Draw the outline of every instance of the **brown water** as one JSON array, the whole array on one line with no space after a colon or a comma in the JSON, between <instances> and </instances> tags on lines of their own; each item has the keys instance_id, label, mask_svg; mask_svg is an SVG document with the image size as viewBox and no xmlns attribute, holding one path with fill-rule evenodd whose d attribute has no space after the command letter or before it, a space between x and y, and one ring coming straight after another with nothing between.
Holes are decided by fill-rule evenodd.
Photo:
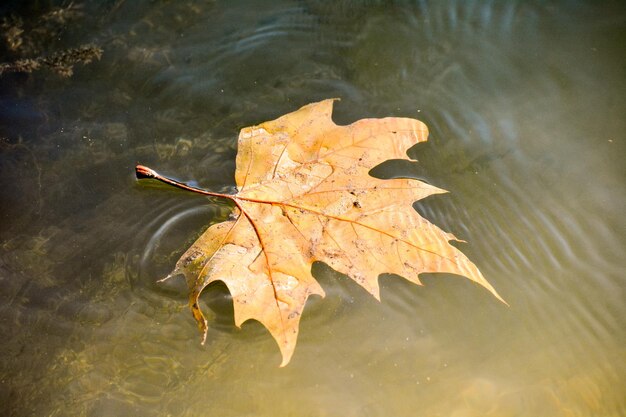
<instances>
[{"instance_id":1,"label":"brown water","mask_svg":"<svg viewBox=\"0 0 626 417\"><path fill-rule=\"evenodd\" d=\"M35 32L55 2L0 5L4 17L18 17L36 34L40 54L93 42L104 50L101 61L75 67L73 77L64 79L50 71L0 75L0 414L10 416L540 416L626 416L626 48L626 8L622 2L576 1L271 1L115 1L73 2L74 12L52 32ZM133 169L136 162L215 191L232 191L237 129L277 117L304 104L330 97L341 97L333 117L341 124L365 117L402 116L418 118L430 126L431 140L410 150L419 164L386 164L381 174L417 176L452 192L417 203L416 208L435 223L469 242L463 249L511 306L506 308L484 290L452 275L429 275L421 288L394 277L382 277L382 303L378 303L352 282L321 265L313 267L328 296L310 299L304 311L298 345L290 365L280 370L277 345L257 322L235 328L226 287L211 287L202 298L209 315L209 339L203 347L188 309L182 280L156 284L204 227L229 215L227 205L163 187L135 183ZM3 61L30 56L3 49Z\"/></svg>"}]
</instances>

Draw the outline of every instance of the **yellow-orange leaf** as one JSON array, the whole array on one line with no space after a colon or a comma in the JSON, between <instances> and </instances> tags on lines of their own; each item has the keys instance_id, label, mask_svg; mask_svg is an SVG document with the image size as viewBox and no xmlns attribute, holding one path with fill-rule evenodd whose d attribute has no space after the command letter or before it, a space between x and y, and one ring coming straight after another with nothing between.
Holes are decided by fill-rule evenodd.
<instances>
[{"instance_id":1,"label":"yellow-orange leaf","mask_svg":"<svg viewBox=\"0 0 626 417\"><path fill-rule=\"evenodd\" d=\"M421 217L412 207L413 202L445 191L414 179L377 179L367 174L373 167L388 159L407 159L408 148L427 139L428 129L422 122L407 118L364 119L347 126L338 126L331 119L333 99L311 104L275 120L240 130L235 176L238 192L233 195L203 193L231 199L237 205L236 218L209 227L181 257L171 275L184 274L190 289L190 306L205 339L208 325L198 305L198 296L209 283L220 280L226 284L233 298L236 326L249 319L258 320L268 329L279 345L283 366L289 362L295 348L299 322L306 300L312 294L325 295L311 273L312 262L321 261L349 277L379 300L378 276L383 273L397 274L416 284L421 284L418 277L421 273L444 272L462 275L479 284L501 299L472 262L448 241L457 239ZM137 166L138 176L165 179L148 168ZM189 189L193 188L166 178L169 183Z\"/></svg>"}]
</instances>

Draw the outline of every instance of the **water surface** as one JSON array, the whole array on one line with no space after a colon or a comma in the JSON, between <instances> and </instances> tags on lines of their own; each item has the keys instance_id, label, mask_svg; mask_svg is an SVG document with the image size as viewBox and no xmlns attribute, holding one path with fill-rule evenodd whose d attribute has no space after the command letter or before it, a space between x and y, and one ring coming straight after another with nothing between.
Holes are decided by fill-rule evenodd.
<instances>
[{"instance_id":1,"label":"water surface","mask_svg":"<svg viewBox=\"0 0 626 417\"><path fill-rule=\"evenodd\" d=\"M0 411L8 416L155 416L612 416L626 415L626 260L626 163L626 53L626 8L619 2L541 1L231 1L165 2L120 0L75 2L63 22L42 18L67 2L8 3L0 8L8 26L20 19L31 43L13 51L3 45L3 62L92 43L104 49L101 61L75 67L72 77L64 78L49 70L0 76ZM187 306L183 281L157 284L204 227L228 217L228 204L133 180L137 161L177 178L217 191L232 192L238 129L275 118L307 103L339 96L333 119L344 124L365 117L401 116L422 119L431 129L430 141L410 150L417 164L385 164L379 174L414 176L452 192L416 203L416 209L433 222L468 242L461 247L510 305L506 307L481 288L455 276L432 274L420 288L394 276L381 277L382 303L375 301L355 284L321 264L313 268L328 297L310 299L305 309L296 353L288 367L279 370L280 355L274 341L257 322L234 328L230 300L225 286L210 286L201 300L209 314L209 338L203 347Z\"/></svg>"}]
</instances>

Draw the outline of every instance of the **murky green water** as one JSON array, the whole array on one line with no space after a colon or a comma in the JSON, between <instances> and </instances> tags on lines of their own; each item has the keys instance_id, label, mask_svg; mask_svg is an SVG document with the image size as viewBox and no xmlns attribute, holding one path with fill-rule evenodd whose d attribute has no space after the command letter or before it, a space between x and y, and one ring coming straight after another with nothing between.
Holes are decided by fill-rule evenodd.
<instances>
[{"instance_id":1,"label":"murky green water","mask_svg":"<svg viewBox=\"0 0 626 417\"><path fill-rule=\"evenodd\" d=\"M622 2L528 1L163 1L76 1L63 19L41 20L62 1L4 5L3 62L92 43L104 49L101 61L74 68L74 76L65 79L50 71L0 75L0 412L8 416L540 416L626 416L626 162L626 8ZM420 118L432 128L430 141L411 150L420 163L386 166L386 175L414 175L452 192L422 201L415 207L432 221L469 242L462 247L511 306L505 307L479 287L453 276L430 275L422 288L393 277L382 278L382 304L375 301L359 287L319 264L315 269L328 297L310 299L304 313L298 345L290 366L279 370L280 354L269 334L255 322L236 330L226 288L213 286L203 295L211 326L207 346L200 346L198 332L187 309L183 281L157 284L206 224L226 218L227 206L163 187L135 183L133 169L136 162L216 191L232 191L237 129L274 118L308 102L339 96L334 119L342 124L364 117L403 116ZM22 18L24 45L9 52L7 29Z\"/></svg>"}]
</instances>

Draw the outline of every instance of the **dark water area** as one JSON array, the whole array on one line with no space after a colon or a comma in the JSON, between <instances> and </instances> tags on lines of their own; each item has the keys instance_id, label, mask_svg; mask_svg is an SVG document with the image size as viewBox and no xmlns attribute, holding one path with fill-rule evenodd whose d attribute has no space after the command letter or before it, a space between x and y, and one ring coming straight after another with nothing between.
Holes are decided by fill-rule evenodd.
<instances>
[{"instance_id":1,"label":"dark water area","mask_svg":"<svg viewBox=\"0 0 626 417\"><path fill-rule=\"evenodd\" d=\"M101 59L73 65L71 77L58 68L43 67L30 73L3 72L0 82L0 414L8 416L245 416L625 416L626 408L626 7L622 1L271 1L114 1L5 2L1 7L0 63L34 59L87 45L102 49ZM377 169L380 176L414 176L451 192L415 203L416 210L440 227L469 242L460 246L511 306L506 308L483 289L450 275L428 274L421 288L396 277L381 277L382 302L377 302L355 284L321 264L313 269L328 296L309 300L303 314L298 345L291 363L283 369L275 342L258 322L234 327L231 302L225 286L211 286L201 298L209 319L208 343L201 347L182 279L160 284L182 253L208 225L228 218L230 207L225 203L134 180L134 165L139 162L181 180L220 192L232 192L238 129L278 117L308 103L339 96L333 117L341 125L366 117L402 116L420 119L430 127L430 140L409 150L418 163L388 163Z\"/></svg>"}]
</instances>

